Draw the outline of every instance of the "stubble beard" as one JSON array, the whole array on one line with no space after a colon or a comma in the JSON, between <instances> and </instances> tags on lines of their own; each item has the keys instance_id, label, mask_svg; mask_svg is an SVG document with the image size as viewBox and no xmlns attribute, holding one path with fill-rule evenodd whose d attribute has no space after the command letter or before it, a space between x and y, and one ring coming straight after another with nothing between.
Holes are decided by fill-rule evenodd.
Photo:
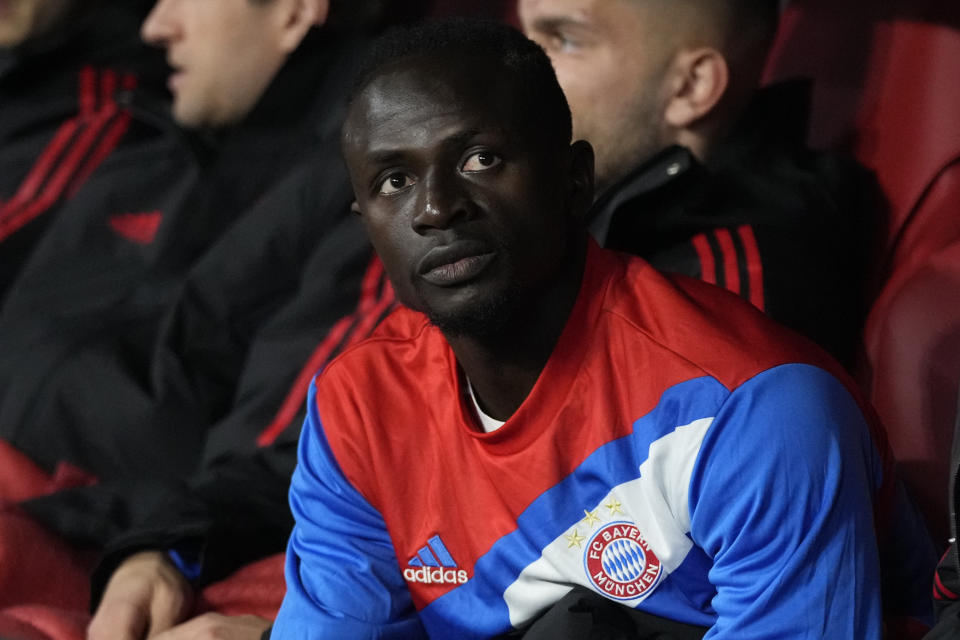
<instances>
[{"instance_id":1,"label":"stubble beard","mask_svg":"<svg viewBox=\"0 0 960 640\"><path fill-rule=\"evenodd\" d=\"M481 340L495 336L503 332L515 314L521 298L520 289L515 279L511 279L508 287L468 307L445 313L429 308L424 311L430 321L447 337L467 337Z\"/></svg>"},{"instance_id":2,"label":"stubble beard","mask_svg":"<svg viewBox=\"0 0 960 640\"><path fill-rule=\"evenodd\" d=\"M664 107L654 95L642 95L627 113L631 114L618 123L608 123L610 127L603 146L598 145L597 152L595 183L595 198L618 182L640 165L670 144L666 139L663 130L664 125L662 116Z\"/></svg>"}]
</instances>

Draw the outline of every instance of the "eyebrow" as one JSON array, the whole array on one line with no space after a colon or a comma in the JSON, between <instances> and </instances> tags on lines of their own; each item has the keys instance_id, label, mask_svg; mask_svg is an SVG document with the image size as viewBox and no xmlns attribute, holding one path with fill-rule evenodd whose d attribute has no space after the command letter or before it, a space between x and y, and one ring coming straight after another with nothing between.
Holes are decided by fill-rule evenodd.
<instances>
[{"instance_id":1,"label":"eyebrow","mask_svg":"<svg viewBox=\"0 0 960 640\"><path fill-rule=\"evenodd\" d=\"M380 151L372 151L368 157L368 161L372 164L379 166L395 164L404 160L406 156L404 149L387 149ZM455 133L442 141L442 146L453 146L458 147L463 146L473 138L484 131L476 128L471 128Z\"/></svg>"},{"instance_id":2,"label":"eyebrow","mask_svg":"<svg viewBox=\"0 0 960 640\"><path fill-rule=\"evenodd\" d=\"M387 150L389 151L374 152L369 156L369 160L378 165L383 165L394 164L403 158L403 153L395 150Z\"/></svg>"},{"instance_id":3,"label":"eyebrow","mask_svg":"<svg viewBox=\"0 0 960 640\"><path fill-rule=\"evenodd\" d=\"M458 146L462 146L473 138L482 133L481 129L468 129L451 136L443 141L444 145L451 144Z\"/></svg>"},{"instance_id":4,"label":"eyebrow","mask_svg":"<svg viewBox=\"0 0 960 640\"><path fill-rule=\"evenodd\" d=\"M591 27L588 23L568 16L548 16L536 18L532 24L533 29L537 31L548 32L557 31L564 28L571 28L577 30L590 31Z\"/></svg>"}]
</instances>

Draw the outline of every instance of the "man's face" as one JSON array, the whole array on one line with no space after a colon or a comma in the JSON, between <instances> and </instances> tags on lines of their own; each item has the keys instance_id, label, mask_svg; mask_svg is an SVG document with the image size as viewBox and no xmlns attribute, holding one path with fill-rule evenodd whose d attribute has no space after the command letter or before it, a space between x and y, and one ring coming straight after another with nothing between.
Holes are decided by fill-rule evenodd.
<instances>
[{"instance_id":1,"label":"man's face","mask_svg":"<svg viewBox=\"0 0 960 640\"><path fill-rule=\"evenodd\" d=\"M533 142L510 97L515 92L492 66L420 57L403 60L378 75L354 101L344 128L344 152L356 196L356 207L402 303L424 312L448 335L483 335L498 330L519 302L534 298L552 282L561 266L570 259L572 225L579 225L590 194L572 204L570 148Z\"/></svg>"},{"instance_id":2,"label":"man's face","mask_svg":"<svg viewBox=\"0 0 960 640\"><path fill-rule=\"evenodd\" d=\"M73 0L0 0L0 48L12 48L20 45L28 40L45 32L55 24L58 18L64 15L73 3Z\"/></svg>"},{"instance_id":3,"label":"man's face","mask_svg":"<svg viewBox=\"0 0 960 640\"><path fill-rule=\"evenodd\" d=\"M598 190L607 187L666 145L663 134L663 110L665 102L665 71L671 55L657 4L639 0L519 0L519 15L526 35L543 47L550 57L572 112L575 139L585 139L593 145L596 155L596 177Z\"/></svg>"},{"instance_id":4,"label":"man's face","mask_svg":"<svg viewBox=\"0 0 960 640\"><path fill-rule=\"evenodd\" d=\"M142 26L141 35L146 42L166 48L168 62L174 69L167 83L174 96L173 115L181 125L189 127L230 125L243 118L253 107L286 58L286 54L276 42L278 1L261 3L248 0L159 0Z\"/></svg>"}]
</instances>

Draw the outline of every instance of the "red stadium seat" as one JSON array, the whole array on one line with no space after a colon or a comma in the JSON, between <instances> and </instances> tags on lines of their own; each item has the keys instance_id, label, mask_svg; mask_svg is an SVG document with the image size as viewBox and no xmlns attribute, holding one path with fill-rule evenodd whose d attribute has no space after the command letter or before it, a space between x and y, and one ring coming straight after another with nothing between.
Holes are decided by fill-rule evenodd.
<instances>
[{"instance_id":1,"label":"red stadium seat","mask_svg":"<svg viewBox=\"0 0 960 640\"><path fill-rule=\"evenodd\" d=\"M812 77L815 83L810 140L815 147L848 150L874 171L890 205L876 271L878 291L864 330L865 360L861 378L888 429L895 454L935 536L946 540L948 467L957 389L960 378L960 4L953 0L886 0L882 3L852 0L794 0L785 14L767 74L769 80L798 76Z\"/></svg>"}]
</instances>

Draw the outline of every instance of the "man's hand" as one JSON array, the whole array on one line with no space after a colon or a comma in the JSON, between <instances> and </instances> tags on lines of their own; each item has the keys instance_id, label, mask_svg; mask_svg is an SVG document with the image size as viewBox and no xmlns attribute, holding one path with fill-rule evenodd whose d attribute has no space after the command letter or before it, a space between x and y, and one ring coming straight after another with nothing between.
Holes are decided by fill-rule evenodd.
<instances>
[{"instance_id":1,"label":"man's hand","mask_svg":"<svg viewBox=\"0 0 960 640\"><path fill-rule=\"evenodd\" d=\"M147 551L132 555L115 570L107 585L103 597L87 631L87 640L139 640L152 637L175 626L189 614L194 593L186 579L170 561L164 553L159 551Z\"/></svg>"},{"instance_id":2,"label":"man's hand","mask_svg":"<svg viewBox=\"0 0 960 640\"><path fill-rule=\"evenodd\" d=\"M260 640L265 630L271 626L271 621L253 615L233 616L226 616L215 613L207 613L190 620L156 636L150 640Z\"/></svg>"}]
</instances>

